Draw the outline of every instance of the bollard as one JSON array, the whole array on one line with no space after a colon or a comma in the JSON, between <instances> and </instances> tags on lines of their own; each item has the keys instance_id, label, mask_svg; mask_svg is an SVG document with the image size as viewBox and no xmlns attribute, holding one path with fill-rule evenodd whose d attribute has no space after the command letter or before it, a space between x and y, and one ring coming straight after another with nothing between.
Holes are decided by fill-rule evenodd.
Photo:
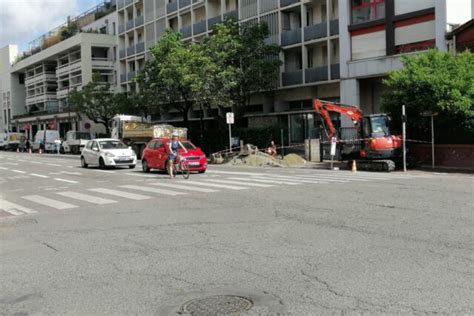
<instances>
[{"instance_id":1,"label":"bollard","mask_svg":"<svg viewBox=\"0 0 474 316\"><path fill-rule=\"evenodd\" d=\"M353 173L357 172L357 169L356 162L357 161L353 160L352 167L352 171Z\"/></svg>"}]
</instances>

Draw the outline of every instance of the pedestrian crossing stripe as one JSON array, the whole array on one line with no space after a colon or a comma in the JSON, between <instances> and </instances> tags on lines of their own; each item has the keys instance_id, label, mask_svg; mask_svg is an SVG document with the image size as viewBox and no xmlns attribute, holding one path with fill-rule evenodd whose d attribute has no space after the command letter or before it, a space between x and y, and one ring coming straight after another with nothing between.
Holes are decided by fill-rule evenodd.
<instances>
[{"instance_id":1,"label":"pedestrian crossing stripe","mask_svg":"<svg viewBox=\"0 0 474 316\"><path fill-rule=\"evenodd\" d=\"M255 187L266 188L274 187L274 185L268 184L264 184L247 182L245 183L242 181L223 180L219 179L203 179L203 181L211 182L215 183L230 184L245 186Z\"/></svg>"},{"instance_id":2,"label":"pedestrian crossing stripe","mask_svg":"<svg viewBox=\"0 0 474 316\"><path fill-rule=\"evenodd\" d=\"M68 191L66 192L57 192L56 194L70 198L87 202L100 205L116 203L117 201L107 199L76 192Z\"/></svg>"},{"instance_id":3,"label":"pedestrian crossing stripe","mask_svg":"<svg viewBox=\"0 0 474 316\"><path fill-rule=\"evenodd\" d=\"M182 185L178 184L165 183L161 183L155 182L157 183L150 183L150 185L156 186L160 186L168 188L184 190L195 191L195 192L208 193L219 192L218 190L203 188L191 186Z\"/></svg>"},{"instance_id":4,"label":"pedestrian crossing stripe","mask_svg":"<svg viewBox=\"0 0 474 316\"><path fill-rule=\"evenodd\" d=\"M92 189L89 189L89 191L96 192L109 195L127 198L127 199L138 200L142 200L151 199L152 197L150 196L133 193L104 188L96 188Z\"/></svg>"},{"instance_id":5,"label":"pedestrian crossing stripe","mask_svg":"<svg viewBox=\"0 0 474 316\"><path fill-rule=\"evenodd\" d=\"M335 182L344 183L351 181L348 179L338 178L318 177L312 177L300 176L296 178L294 177L275 175L270 175L272 176L268 176L268 178L273 179L285 179L296 182L303 182L307 181L315 183L318 183L318 181L321 181L321 183ZM361 181L365 181L367 180L363 180Z\"/></svg>"},{"instance_id":6,"label":"pedestrian crossing stripe","mask_svg":"<svg viewBox=\"0 0 474 316\"><path fill-rule=\"evenodd\" d=\"M290 181L284 181L265 179L260 179L251 177L247 178L234 177L230 177L227 179L235 180L252 182L263 183L283 184L294 185L299 185L303 183L299 183Z\"/></svg>"},{"instance_id":7,"label":"pedestrian crossing stripe","mask_svg":"<svg viewBox=\"0 0 474 316\"><path fill-rule=\"evenodd\" d=\"M20 215L37 213L36 211L8 201L1 199L0 200L0 210L2 210L6 212L16 216Z\"/></svg>"},{"instance_id":8,"label":"pedestrian crossing stripe","mask_svg":"<svg viewBox=\"0 0 474 316\"><path fill-rule=\"evenodd\" d=\"M48 198L43 196L35 195L31 195L29 196L23 196L22 198L26 200L30 201L34 203L43 205L54 208L60 210L76 208L79 206L71 204Z\"/></svg>"},{"instance_id":9,"label":"pedestrian crossing stripe","mask_svg":"<svg viewBox=\"0 0 474 316\"><path fill-rule=\"evenodd\" d=\"M222 188L234 190L243 190L248 189L247 187L231 185L219 184L206 183L195 181L186 180L185 182L189 184L193 184L195 185L213 187L218 188Z\"/></svg>"},{"instance_id":10,"label":"pedestrian crossing stripe","mask_svg":"<svg viewBox=\"0 0 474 316\"><path fill-rule=\"evenodd\" d=\"M289 181L297 183L319 184L325 184L329 182L327 182L319 181L315 179L295 179L291 177L279 176L262 176L260 177L250 177L253 179L260 179L265 180L270 179L268 180L285 181ZM323 180L326 181L328 180Z\"/></svg>"},{"instance_id":11,"label":"pedestrian crossing stripe","mask_svg":"<svg viewBox=\"0 0 474 316\"><path fill-rule=\"evenodd\" d=\"M122 185L121 188L125 188L130 189L147 192L156 193L166 195L176 196L177 195L184 195L187 193L163 189L146 187L142 186L130 185Z\"/></svg>"}]
</instances>

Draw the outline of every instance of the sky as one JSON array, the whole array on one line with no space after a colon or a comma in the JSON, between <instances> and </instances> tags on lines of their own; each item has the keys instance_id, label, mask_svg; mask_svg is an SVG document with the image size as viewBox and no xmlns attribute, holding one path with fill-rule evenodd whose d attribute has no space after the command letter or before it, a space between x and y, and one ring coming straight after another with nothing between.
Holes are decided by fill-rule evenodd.
<instances>
[{"instance_id":1,"label":"sky","mask_svg":"<svg viewBox=\"0 0 474 316\"><path fill-rule=\"evenodd\" d=\"M66 22L67 16L75 16L103 2L103 0L0 0L0 47L10 44L18 44L20 51L24 51L28 49L28 43L52 29ZM463 23L471 18L471 7L473 0L447 0L448 12L448 22L453 23ZM395 0L398 1L417 1L415 0Z\"/></svg>"}]
</instances>

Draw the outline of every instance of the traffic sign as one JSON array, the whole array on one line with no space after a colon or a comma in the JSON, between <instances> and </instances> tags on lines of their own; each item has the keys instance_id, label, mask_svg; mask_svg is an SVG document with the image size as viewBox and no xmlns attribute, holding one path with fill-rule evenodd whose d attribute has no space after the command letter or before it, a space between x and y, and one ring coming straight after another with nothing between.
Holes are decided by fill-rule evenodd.
<instances>
[{"instance_id":1,"label":"traffic sign","mask_svg":"<svg viewBox=\"0 0 474 316\"><path fill-rule=\"evenodd\" d=\"M226 115L226 120L227 124L234 124L234 113L232 112L227 112Z\"/></svg>"}]
</instances>

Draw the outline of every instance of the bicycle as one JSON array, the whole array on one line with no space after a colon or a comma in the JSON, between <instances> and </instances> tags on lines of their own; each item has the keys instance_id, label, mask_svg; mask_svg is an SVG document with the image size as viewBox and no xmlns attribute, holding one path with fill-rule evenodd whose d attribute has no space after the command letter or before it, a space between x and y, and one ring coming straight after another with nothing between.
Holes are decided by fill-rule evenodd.
<instances>
[{"instance_id":1,"label":"bicycle","mask_svg":"<svg viewBox=\"0 0 474 316\"><path fill-rule=\"evenodd\" d=\"M171 167L173 168L173 177L175 177L178 171L181 173L184 179L188 179L190 174L189 170L189 166L187 160L184 158L180 156L176 156L178 157L171 163Z\"/></svg>"}]
</instances>

